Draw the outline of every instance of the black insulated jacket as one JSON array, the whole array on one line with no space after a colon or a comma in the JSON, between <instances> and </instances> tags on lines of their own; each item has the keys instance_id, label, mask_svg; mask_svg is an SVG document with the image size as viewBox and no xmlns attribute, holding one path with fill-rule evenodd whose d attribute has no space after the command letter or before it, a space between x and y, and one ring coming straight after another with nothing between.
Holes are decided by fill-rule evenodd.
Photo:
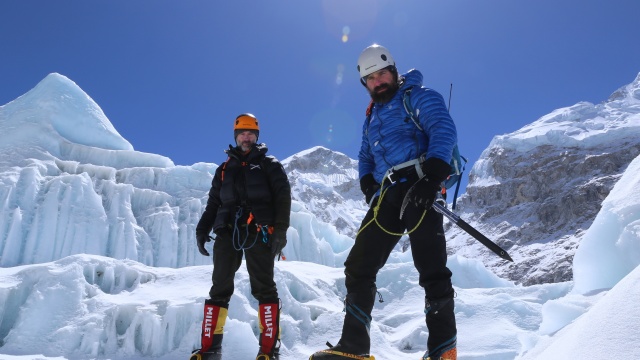
<instances>
[{"instance_id":1,"label":"black insulated jacket","mask_svg":"<svg viewBox=\"0 0 640 360\"><path fill-rule=\"evenodd\" d=\"M236 226L246 224L250 213L253 217L252 224L273 226L277 230L286 231L289 226L289 222L291 206L291 190L288 178L281 164L275 157L266 155L268 149L265 144L255 144L247 154L243 154L240 148L231 146L225 151L229 157L227 161L220 165L217 169L213 179L206 207L196 228L196 235L209 234L212 230L218 235L235 227L237 213L241 215Z\"/></svg>"}]
</instances>

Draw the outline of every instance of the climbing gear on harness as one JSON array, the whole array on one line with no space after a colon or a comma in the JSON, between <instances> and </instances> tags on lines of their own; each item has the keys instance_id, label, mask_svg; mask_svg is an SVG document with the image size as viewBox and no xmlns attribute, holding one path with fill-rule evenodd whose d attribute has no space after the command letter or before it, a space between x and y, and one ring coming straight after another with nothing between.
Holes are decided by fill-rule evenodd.
<instances>
[{"instance_id":1,"label":"climbing gear on harness","mask_svg":"<svg viewBox=\"0 0 640 360\"><path fill-rule=\"evenodd\" d=\"M388 179L392 185L397 181L410 175L416 176L417 179L422 178L424 175L422 168L422 164L424 163L426 154L422 154L419 158L413 159L394 166L386 171L384 177Z\"/></svg>"},{"instance_id":2,"label":"climbing gear on harness","mask_svg":"<svg viewBox=\"0 0 640 360\"><path fill-rule=\"evenodd\" d=\"M377 221L377 216L382 199L389 187L400 181L414 177L418 179L424 176L422 168L422 164L425 160L425 153L418 158L413 159L397 165L387 170L380 185L380 195L378 198L377 204L373 207L374 215L371 221L361 227L356 236L374 221L385 233L392 235L401 236L410 234L418 228L427 212L428 207L423 213L420 219L414 228L406 232L400 233L395 233L387 230ZM390 184L385 187L385 182L388 180Z\"/></svg>"},{"instance_id":3,"label":"climbing gear on harness","mask_svg":"<svg viewBox=\"0 0 640 360\"><path fill-rule=\"evenodd\" d=\"M372 223L375 222L381 230L388 234L396 236L401 236L408 235L415 231L419 227L427 213L428 209L425 209L416 225L411 229L405 232L401 233L396 233L388 230L382 226L377 219L377 215L384 196L386 192L395 182L385 187L385 183L387 179L386 175L380 185L381 191L380 195L377 199L376 205L372 208L374 214L372 219L361 227L357 233L356 237L367 227Z\"/></svg>"},{"instance_id":4,"label":"climbing gear on harness","mask_svg":"<svg viewBox=\"0 0 640 360\"><path fill-rule=\"evenodd\" d=\"M244 208L242 207L238 207L235 217L232 238L233 246L235 250L246 250L251 248L257 243L258 236L262 236L262 242L266 244L269 240L272 233L273 235L274 230L273 226L268 225L254 224L254 218L253 213L250 212L248 216L245 224L238 225L243 216ZM251 225L256 225L256 235L250 245L246 245L249 237L249 229ZM241 228L245 228L245 234L244 239L241 239Z\"/></svg>"},{"instance_id":5,"label":"climbing gear on harness","mask_svg":"<svg viewBox=\"0 0 640 360\"><path fill-rule=\"evenodd\" d=\"M239 221L242 216L243 212L243 207L238 207L236 211L234 222L232 237L232 241L234 249L238 251L251 248L255 244L255 240L250 246L245 246L248 238L249 233L249 229L245 225L246 233L243 240L241 240L241 236L240 231L238 224Z\"/></svg>"}]
</instances>

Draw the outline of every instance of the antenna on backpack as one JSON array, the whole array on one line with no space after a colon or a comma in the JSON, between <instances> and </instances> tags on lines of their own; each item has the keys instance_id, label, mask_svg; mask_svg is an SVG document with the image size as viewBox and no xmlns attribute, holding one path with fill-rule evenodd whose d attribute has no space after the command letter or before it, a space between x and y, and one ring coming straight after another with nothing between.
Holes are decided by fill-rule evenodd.
<instances>
[{"instance_id":1,"label":"antenna on backpack","mask_svg":"<svg viewBox=\"0 0 640 360\"><path fill-rule=\"evenodd\" d=\"M451 103L452 91L453 84L451 82L450 85L450 91L448 105L448 111L450 112Z\"/></svg>"}]
</instances>

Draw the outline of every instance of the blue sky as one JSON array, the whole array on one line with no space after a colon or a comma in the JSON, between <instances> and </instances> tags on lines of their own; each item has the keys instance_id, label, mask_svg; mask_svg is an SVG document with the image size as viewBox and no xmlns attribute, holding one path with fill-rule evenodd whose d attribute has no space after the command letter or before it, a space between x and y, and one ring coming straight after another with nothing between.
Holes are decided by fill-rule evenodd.
<instances>
[{"instance_id":1,"label":"blue sky","mask_svg":"<svg viewBox=\"0 0 640 360\"><path fill-rule=\"evenodd\" d=\"M494 136L512 132L555 109L584 101L600 103L618 88L633 81L640 71L640 50L637 25L640 3L632 0L585 1L573 0L549 0L527 1L500 0L430 1L426 0L228 1L49 1L0 1L0 106L29 91L50 72L57 72L73 80L99 104L116 129L138 150L168 156L178 165L225 161L224 149L233 141L232 122L239 113L252 112L260 119L261 141L268 143L271 153L280 159L319 144L357 158L368 96L359 81L355 63L362 49L376 41L390 49L401 73L415 67L423 73L425 85L441 92L447 101L452 83L451 113L457 125L461 152L471 160L467 172Z\"/></svg>"}]
</instances>

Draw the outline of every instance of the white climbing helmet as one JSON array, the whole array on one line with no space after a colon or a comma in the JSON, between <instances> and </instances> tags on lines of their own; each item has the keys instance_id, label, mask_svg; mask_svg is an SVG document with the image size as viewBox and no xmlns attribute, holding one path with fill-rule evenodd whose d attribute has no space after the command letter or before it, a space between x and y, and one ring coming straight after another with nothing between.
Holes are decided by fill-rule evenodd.
<instances>
[{"instance_id":1,"label":"white climbing helmet","mask_svg":"<svg viewBox=\"0 0 640 360\"><path fill-rule=\"evenodd\" d=\"M387 67L392 66L395 72L395 62L389 51L384 47L378 44L374 44L364 49L358 59L358 69L361 80L370 74Z\"/></svg>"}]
</instances>

